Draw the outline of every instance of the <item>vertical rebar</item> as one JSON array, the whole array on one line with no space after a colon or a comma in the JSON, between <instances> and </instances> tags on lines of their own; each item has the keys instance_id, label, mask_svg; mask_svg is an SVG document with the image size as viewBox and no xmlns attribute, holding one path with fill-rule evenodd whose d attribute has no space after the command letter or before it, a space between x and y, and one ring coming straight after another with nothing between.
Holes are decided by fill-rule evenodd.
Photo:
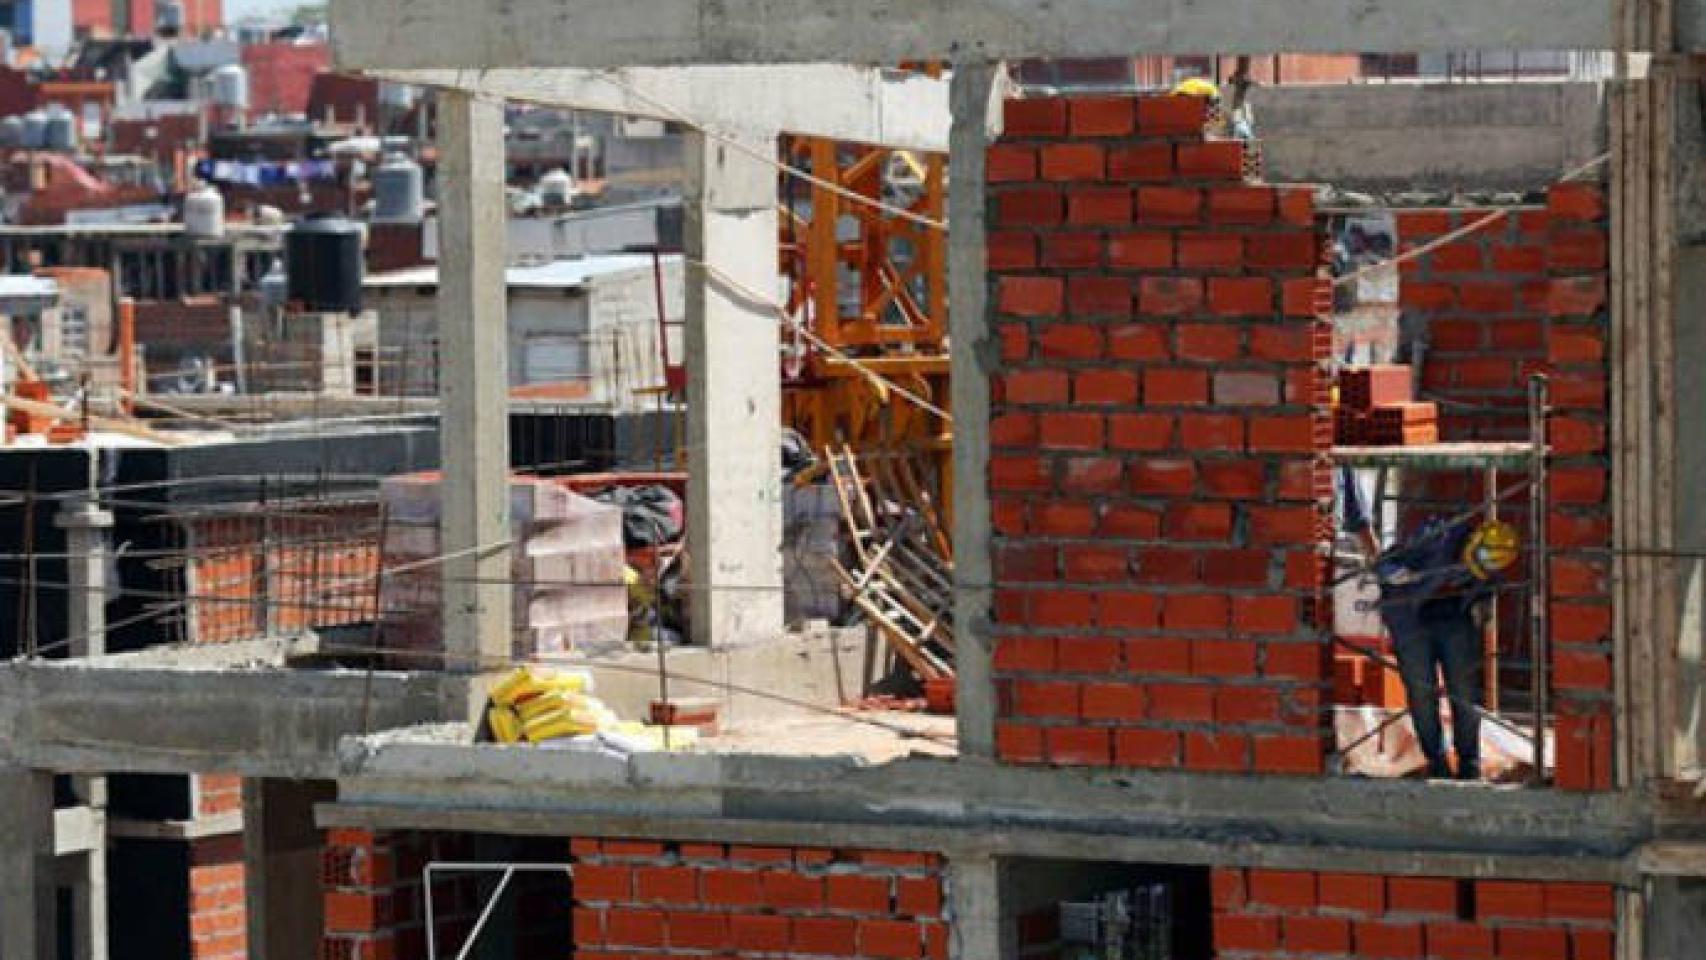
<instances>
[{"instance_id":1,"label":"vertical rebar","mask_svg":"<svg viewBox=\"0 0 1706 960\"><path fill-rule=\"evenodd\" d=\"M1530 454L1530 601L1532 642L1532 702L1534 718L1533 741L1533 783L1540 786L1546 781L1545 752L1549 689L1549 566L1547 521L1548 499L1548 379L1536 373L1530 380L1529 400Z\"/></svg>"}]
</instances>

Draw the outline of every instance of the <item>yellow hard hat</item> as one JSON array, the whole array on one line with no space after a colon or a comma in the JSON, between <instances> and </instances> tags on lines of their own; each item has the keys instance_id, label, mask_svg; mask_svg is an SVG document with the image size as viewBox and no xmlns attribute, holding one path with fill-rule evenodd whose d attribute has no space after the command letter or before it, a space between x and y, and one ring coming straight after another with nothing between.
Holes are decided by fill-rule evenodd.
<instances>
[{"instance_id":1,"label":"yellow hard hat","mask_svg":"<svg viewBox=\"0 0 1706 960\"><path fill-rule=\"evenodd\" d=\"M1174 87L1172 93L1176 95L1186 95L1207 97L1212 99L1220 97L1220 89L1212 82L1202 77L1193 77L1182 81Z\"/></svg>"},{"instance_id":2,"label":"yellow hard hat","mask_svg":"<svg viewBox=\"0 0 1706 960\"><path fill-rule=\"evenodd\" d=\"M1484 580L1499 575L1511 567L1517 560L1520 554L1520 539L1517 531L1511 524L1494 520L1481 525L1470 537L1466 544L1463 557L1464 564L1473 575Z\"/></svg>"}]
</instances>

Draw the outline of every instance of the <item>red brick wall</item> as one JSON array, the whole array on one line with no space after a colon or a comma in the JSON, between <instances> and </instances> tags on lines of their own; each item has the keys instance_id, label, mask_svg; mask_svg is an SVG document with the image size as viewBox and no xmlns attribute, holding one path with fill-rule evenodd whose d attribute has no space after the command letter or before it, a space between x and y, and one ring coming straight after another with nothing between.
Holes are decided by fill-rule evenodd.
<instances>
[{"instance_id":1,"label":"red brick wall","mask_svg":"<svg viewBox=\"0 0 1706 960\"><path fill-rule=\"evenodd\" d=\"M915 960L947 960L948 929L943 910L942 861L936 855L906 852L578 839L571 844L576 864L574 934L576 960L638 960L643 957L776 954Z\"/></svg>"},{"instance_id":2,"label":"red brick wall","mask_svg":"<svg viewBox=\"0 0 1706 960\"><path fill-rule=\"evenodd\" d=\"M240 833L191 841L189 854L190 960L241 960L247 955L243 844Z\"/></svg>"},{"instance_id":3,"label":"red brick wall","mask_svg":"<svg viewBox=\"0 0 1706 960\"><path fill-rule=\"evenodd\" d=\"M322 857L325 925L319 960L404 960L427 955L422 868L431 860L468 860L472 839L466 835L378 832L347 829L328 830ZM435 918L439 943L460 944L465 939L479 907L473 875L435 879Z\"/></svg>"},{"instance_id":4,"label":"red brick wall","mask_svg":"<svg viewBox=\"0 0 1706 960\"><path fill-rule=\"evenodd\" d=\"M521 955L595 960L781 954L905 960L946 960L948 930L944 912L943 863L938 856L923 853L575 838L566 852L574 866L573 897L545 898L517 883ZM421 870L430 859L470 859L473 848L469 835L329 831L322 867L326 924L320 955L323 960L385 960L425 956ZM471 877L434 879L440 952L463 941L481 903Z\"/></svg>"},{"instance_id":5,"label":"red brick wall","mask_svg":"<svg viewBox=\"0 0 1706 960\"><path fill-rule=\"evenodd\" d=\"M1526 382L1533 372L1549 373L1554 411L1548 425L1553 452L1550 499L1552 688L1557 712L1558 753L1556 783L1570 789L1609 789L1612 783L1611 708L1612 698L1608 425L1607 206L1600 186L1568 183L1551 190L1547 207L1519 210L1492 226L1406 263L1400 289L1402 308L1429 342L1419 386L1425 398L1442 401L1441 428L1445 440L1526 440ZM1486 211L1410 211L1398 216L1400 240L1411 249L1486 216ZM1455 513L1480 496L1479 479L1464 475L1438 475L1427 482L1439 510ZM1529 656L1525 632L1506 630L1507 651ZM1505 518L1526 525L1526 497L1518 496Z\"/></svg>"},{"instance_id":6,"label":"red brick wall","mask_svg":"<svg viewBox=\"0 0 1706 960\"><path fill-rule=\"evenodd\" d=\"M1213 874L1215 947L1218 960L1260 960L1325 955L1362 958L1437 958L1443 960L1613 960L1615 895L1610 885L1557 882L1546 883L1269 870L1216 869Z\"/></svg>"},{"instance_id":7,"label":"red brick wall","mask_svg":"<svg viewBox=\"0 0 1706 960\"><path fill-rule=\"evenodd\" d=\"M997 750L1005 762L1317 774L1326 750L1321 696L1328 646L1311 617L1320 580L1319 555L1330 526L1331 473L1323 457L1331 438L1320 366L1330 348L1311 190L1243 184L1240 144L1201 140L1202 102L1190 97L1089 97L1009 101L1005 136L988 151L990 293L1002 357L991 373L990 486L995 529Z\"/></svg>"}]
</instances>

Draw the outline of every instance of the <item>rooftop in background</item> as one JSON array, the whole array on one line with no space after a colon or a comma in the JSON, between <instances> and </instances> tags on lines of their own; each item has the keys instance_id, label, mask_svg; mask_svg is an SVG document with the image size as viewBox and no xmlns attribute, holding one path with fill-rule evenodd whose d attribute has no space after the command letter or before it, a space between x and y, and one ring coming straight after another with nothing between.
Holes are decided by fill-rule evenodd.
<instances>
[{"instance_id":1,"label":"rooftop in background","mask_svg":"<svg viewBox=\"0 0 1706 960\"><path fill-rule=\"evenodd\" d=\"M653 262L650 254L611 254L568 260L560 260L541 265L509 267L506 274L509 287L557 289L584 287L592 278L639 269L649 269ZM424 266L368 276L363 285L370 288L437 286L438 266ZM670 254L662 258L667 263L680 262L680 255Z\"/></svg>"}]
</instances>

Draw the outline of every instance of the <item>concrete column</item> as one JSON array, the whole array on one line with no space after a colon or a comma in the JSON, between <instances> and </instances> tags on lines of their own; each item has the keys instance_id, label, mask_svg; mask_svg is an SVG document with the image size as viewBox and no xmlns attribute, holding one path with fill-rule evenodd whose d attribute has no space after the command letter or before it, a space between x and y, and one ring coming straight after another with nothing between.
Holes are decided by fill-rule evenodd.
<instances>
[{"instance_id":1,"label":"concrete column","mask_svg":"<svg viewBox=\"0 0 1706 960\"><path fill-rule=\"evenodd\" d=\"M1674 465L1675 517L1674 546L1679 555L1673 566L1677 578L1678 644L1675 677L1675 769L1685 778L1706 767L1706 559L1706 501L1697 494L1706 478L1706 368L1697 361L1706 349L1706 116L1706 95L1696 83L1677 84L1675 168L1676 285L1672 356L1676 396L1670 407L1676 420Z\"/></svg>"},{"instance_id":2,"label":"concrete column","mask_svg":"<svg viewBox=\"0 0 1706 960\"><path fill-rule=\"evenodd\" d=\"M321 781L292 781L247 778L243 782L243 807L246 911L249 960L291 960L315 955L321 935L323 902L320 880L322 837L313 820L314 804L336 800L335 784Z\"/></svg>"},{"instance_id":3,"label":"concrete column","mask_svg":"<svg viewBox=\"0 0 1706 960\"><path fill-rule=\"evenodd\" d=\"M686 138L685 244L688 261L686 350L688 385L689 496L687 506L692 628L696 643L723 646L779 636L783 625L781 544L780 403L776 169L745 153L694 133ZM754 150L775 151L772 139L754 141Z\"/></svg>"},{"instance_id":4,"label":"concrete column","mask_svg":"<svg viewBox=\"0 0 1706 960\"><path fill-rule=\"evenodd\" d=\"M57 901L54 836L54 797L52 773L7 767L0 770L0 956L8 960L57 960Z\"/></svg>"},{"instance_id":5,"label":"concrete column","mask_svg":"<svg viewBox=\"0 0 1706 960\"><path fill-rule=\"evenodd\" d=\"M955 960L996 960L1017 955L1014 938L1002 916L1003 871L1000 862L987 854L950 856L948 864L949 907L952 919L949 956Z\"/></svg>"},{"instance_id":6,"label":"concrete column","mask_svg":"<svg viewBox=\"0 0 1706 960\"><path fill-rule=\"evenodd\" d=\"M77 658L102 655L106 652L105 611L107 599L107 531L113 526L113 515L100 507L96 500L79 498L65 501L55 519L55 525L66 531L66 542L69 591L69 656Z\"/></svg>"},{"instance_id":7,"label":"concrete column","mask_svg":"<svg viewBox=\"0 0 1706 960\"><path fill-rule=\"evenodd\" d=\"M991 105L997 71L991 62L975 61L954 64L950 100L953 117L950 139L949 176L950 233L948 240L951 364L951 399L954 418L954 520L957 722L961 758L993 758L995 706L991 670L993 651L990 622L992 605L991 516L987 481L989 404L989 365L997 359L998 342L992 337L986 311L985 151L990 138Z\"/></svg>"},{"instance_id":8,"label":"concrete column","mask_svg":"<svg viewBox=\"0 0 1706 960\"><path fill-rule=\"evenodd\" d=\"M496 669L512 653L510 563L507 324L506 305L507 229L503 143L503 104L447 91L439 99L439 153L440 281L439 286L441 443L443 466L441 546L448 558L442 565L443 635L451 669ZM472 717L479 707L480 695L451 683L452 712Z\"/></svg>"}]
</instances>

